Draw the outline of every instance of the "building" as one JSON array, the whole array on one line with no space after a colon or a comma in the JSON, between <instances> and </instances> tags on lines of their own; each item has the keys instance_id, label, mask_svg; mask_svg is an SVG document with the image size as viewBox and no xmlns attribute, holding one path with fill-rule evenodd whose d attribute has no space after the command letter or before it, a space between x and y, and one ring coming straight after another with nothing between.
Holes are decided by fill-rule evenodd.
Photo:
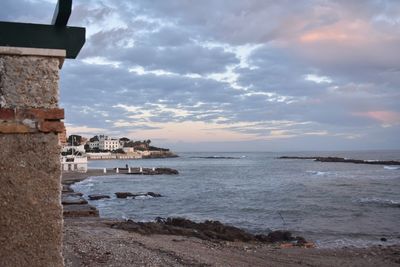
<instances>
[{"instance_id":1,"label":"building","mask_svg":"<svg viewBox=\"0 0 400 267\"><path fill-rule=\"evenodd\" d=\"M124 147L122 148L125 153L131 153L135 152L134 148L132 147Z\"/></svg>"},{"instance_id":2,"label":"building","mask_svg":"<svg viewBox=\"0 0 400 267\"><path fill-rule=\"evenodd\" d=\"M66 172L82 172L86 173L87 171L87 157L85 156L81 156L69 155L67 156L61 156L61 162L62 170Z\"/></svg>"},{"instance_id":3,"label":"building","mask_svg":"<svg viewBox=\"0 0 400 267\"><path fill-rule=\"evenodd\" d=\"M120 149L118 148L122 148L118 139L111 138L107 136L101 135L99 137L99 149L102 150L111 150L109 151Z\"/></svg>"},{"instance_id":4,"label":"building","mask_svg":"<svg viewBox=\"0 0 400 267\"><path fill-rule=\"evenodd\" d=\"M99 141L91 141L87 143L89 146L90 150L97 149L99 149Z\"/></svg>"}]
</instances>

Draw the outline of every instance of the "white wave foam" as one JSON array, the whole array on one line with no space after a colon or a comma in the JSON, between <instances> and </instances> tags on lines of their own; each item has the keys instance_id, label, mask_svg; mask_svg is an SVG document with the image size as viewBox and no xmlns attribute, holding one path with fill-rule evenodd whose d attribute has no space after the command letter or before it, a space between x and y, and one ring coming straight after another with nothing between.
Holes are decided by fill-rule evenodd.
<instances>
[{"instance_id":1,"label":"white wave foam","mask_svg":"<svg viewBox=\"0 0 400 267\"><path fill-rule=\"evenodd\" d=\"M399 170L400 168L400 167L396 166L384 166L383 168L387 170Z\"/></svg>"},{"instance_id":2,"label":"white wave foam","mask_svg":"<svg viewBox=\"0 0 400 267\"><path fill-rule=\"evenodd\" d=\"M383 198L372 197L368 197L366 198L362 198L358 201L361 203L364 204L369 204L382 206L391 207L400 207L400 201L398 200L387 199Z\"/></svg>"},{"instance_id":3,"label":"white wave foam","mask_svg":"<svg viewBox=\"0 0 400 267\"><path fill-rule=\"evenodd\" d=\"M152 196L148 195L140 195L142 196L138 196L133 199L141 199L142 200L154 198Z\"/></svg>"},{"instance_id":4,"label":"white wave foam","mask_svg":"<svg viewBox=\"0 0 400 267\"><path fill-rule=\"evenodd\" d=\"M307 173L309 173L313 175L322 176L326 176L331 174L331 172L317 171L307 171Z\"/></svg>"}]
</instances>

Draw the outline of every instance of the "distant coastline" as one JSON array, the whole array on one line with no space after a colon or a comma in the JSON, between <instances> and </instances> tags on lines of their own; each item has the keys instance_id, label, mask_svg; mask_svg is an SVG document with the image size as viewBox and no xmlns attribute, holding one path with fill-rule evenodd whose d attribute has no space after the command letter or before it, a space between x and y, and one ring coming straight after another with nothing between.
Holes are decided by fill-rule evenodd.
<instances>
[{"instance_id":1,"label":"distant coastline","mask_svg":"<svg viewBox=\"0 0 400 267\"><path fill-rule=\"evenodd\" d=\"M333 157L305 156L282 156L278 158L281 159L311 159L315 161L322 162L326 162L347 163L362 164L379 165L400 165L400 161L392 160L367 160L351 159L339 157Z\"/></svg>"}]
</instances>

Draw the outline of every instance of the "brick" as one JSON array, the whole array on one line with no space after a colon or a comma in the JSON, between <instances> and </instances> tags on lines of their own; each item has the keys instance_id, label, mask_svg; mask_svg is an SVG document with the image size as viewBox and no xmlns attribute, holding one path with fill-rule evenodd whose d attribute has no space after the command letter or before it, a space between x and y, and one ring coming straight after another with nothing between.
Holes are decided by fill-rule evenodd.
<instances>
[{"instance_id":1,"label":"brick","mask_svg":"<svg viewBox=\"0 0 400 267\"><path fill-rule=\"evenodd\" d=\"M17 117L21 119L26 118L41 120L53 120L64 119L64 109L41 109L33 108L31 109L22 109L17 111Z\"/></svg>"},{"instance_id":2,"label":"brick","mask_svg":"<svg viewBox=\"0 0 400 267\"><path fill-rule=\"evenodd\" d=\"M36 118L40 119L53 120L60 119L64 119L64 109L30 109L29 112L35 115Z\"/></svg>"},{"instance_id":3,"label":"brick","mask_svg":"<svg viewBox=\"0 0 400 267\"><path fill-rule=\"evenodd\" d=\"M38 127L39 131L47 133L50 132L59 133L63 132L64 128L64 123L59 121L43 121L39 123Z\"/></svg>"},{"instance_id":4,"label":"brick","mask_svg":"<svg viewBox=\"0 0 400 267\"><path fill-rule=\"evenodd\" d=\"M6 109L0 108L0 120L14 120L15 118L15 113L13 109Z\"/></svg>"}]
</instances>

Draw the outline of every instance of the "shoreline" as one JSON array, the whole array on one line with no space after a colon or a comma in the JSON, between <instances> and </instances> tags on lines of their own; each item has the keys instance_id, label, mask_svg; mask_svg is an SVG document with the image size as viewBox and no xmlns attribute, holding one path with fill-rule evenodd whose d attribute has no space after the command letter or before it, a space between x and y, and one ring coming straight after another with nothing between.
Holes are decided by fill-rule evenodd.
<instances>
[{"instance_id":1,"label":"shoreline","mask_svg":"<svg viewBox=\"0 0 400 267\"><path fill-rule=\"evenodd\" d=\"M284 247L274 244L264 244L249 242L231 241L216 241L204 240L194 237L175 235L156 234L146 235L124 230L111 228L110 226L121 221L116 219L107 219L99 217L75 217L71 218L64 218L64 244L63 249L66 266L108 266L112 265L121 266L221 266L297 266L301 265L322 266L400 266L400 245L382 246L375 246L364 248L347 247L339 248L320 248ZM100 170L91 169L86 173L62 173L62 183L69 185L86 179L92 176L98 176L111 175Z\"/></svg>"}]
</instances>

